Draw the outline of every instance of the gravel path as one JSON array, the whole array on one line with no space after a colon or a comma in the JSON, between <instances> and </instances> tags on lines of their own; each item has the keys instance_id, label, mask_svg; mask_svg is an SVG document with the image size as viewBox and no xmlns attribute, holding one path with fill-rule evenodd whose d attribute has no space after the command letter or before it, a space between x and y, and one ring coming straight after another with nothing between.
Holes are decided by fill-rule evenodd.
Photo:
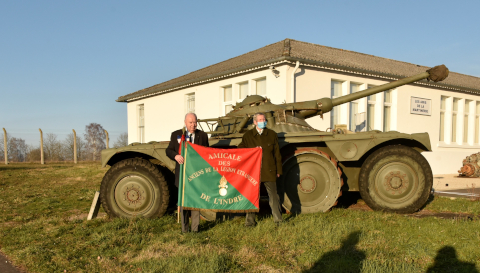
<instances>
[{"instance_id":1,"label":"gravel path","mask_svg":"<svg viewBox=\"0 0 480 273\"><path fill-rule=\"evenodd\" d=\"M0 272L3 273L21 273L22 271L12 265L12 264L0 251Z\"/></svg>"}]
</instances>

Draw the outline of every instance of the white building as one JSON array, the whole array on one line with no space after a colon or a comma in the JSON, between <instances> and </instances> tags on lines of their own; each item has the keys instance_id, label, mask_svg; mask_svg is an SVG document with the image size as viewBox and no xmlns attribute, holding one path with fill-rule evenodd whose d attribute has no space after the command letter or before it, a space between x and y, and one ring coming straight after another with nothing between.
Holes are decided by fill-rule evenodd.
<instances>
[{"instance_id":1,"label":"white building","mask_svg":"<svg viewBox=\"0 0 480 273\"><path fill-rule=\"evenodd\" d=\"M413 64L294 40L287 39L154 86L121 97L116 101L127 102L129 143L168 140L172 131L181 128L185 113L195 112L199 118L214 118L223 115L231 109L231 105L241 101L248 95L257 94L270 98L273 103L296 102L340 96L423 72L429 68ZM479 130L480 122L480 78L451 72L445 81L437 83L421 81L342 105L324 116L323 121L319 116L306 120L315 129L324 130L336 124L346 124L351 131L371 129L386 131L392 130L408 133L429 132L433 152L423 153L431 165L434 174L456 173L465 157L480 150Z\"/></svg>"}]
</instances>

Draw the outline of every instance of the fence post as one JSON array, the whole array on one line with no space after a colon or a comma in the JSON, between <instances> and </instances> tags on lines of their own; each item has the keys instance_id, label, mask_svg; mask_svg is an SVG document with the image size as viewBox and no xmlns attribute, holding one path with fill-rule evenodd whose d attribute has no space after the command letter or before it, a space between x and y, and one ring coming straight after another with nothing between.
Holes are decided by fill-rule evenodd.
<instances>
[{"instance_id":1,"label":"fence post","mask_svg":"<svg viewBox=\"0 0 480 273\"><path fill-rule=\"evenodd\" d=\"M74 129L72 129L74 138L74 163L77 164L77 153L76 138L76 133Z\"/></svg>"},{"instance_id":2,"label":"fence post","mask_svg":"<svg viewBox=\"0 0 480 273\"><path fill-rule=\"evenodd\" d=\"M40 143L41 159L41 164L44 164L44 158L43 143L43 133L41 129L39 127L40 135Z\"/></svg>"},{"instance_id":3,"label":"fence post","mask_svg":"<svg viewBox=\"0 0 480 273\"><path fill-rule=\"evenodd\" d=\"M5 160L5 164L8 165L8 157L7 146L8 148L7 143L7 133L5 129L6 128L3 128L4 134L4 152Z\"/></svg>"},{"instance_id":4,"label":"fence post","mask_svg":"<svg viewBox=\"0 0 480 273\"><path fill-rule=\"evenodd\" d=\"M107 131L108 130L104 130L106 134L106 146L107 150L109 147L109 135Z\"/></svg>"}]
</instances>

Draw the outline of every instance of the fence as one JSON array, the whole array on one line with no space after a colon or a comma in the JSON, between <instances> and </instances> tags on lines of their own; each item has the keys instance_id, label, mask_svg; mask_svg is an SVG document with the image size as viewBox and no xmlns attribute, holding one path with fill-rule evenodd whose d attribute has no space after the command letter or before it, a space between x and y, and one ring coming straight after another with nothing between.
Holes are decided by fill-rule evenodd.
<instances>
[{"instance_id":1,"label":"fence","mask_svg":"<svg viewBox=\"0 0 480 273\"><path fill-rule=\"evenodd\" d=\"M4 154L5 162L6 166L9 162L8 161L8 141L7 132L5 128L3 128L4 136ZM73 160L76 165L77 163L77 140L76 131L72 128L73 134ZM45 164L44 156L44 152L43 133L42 131L39 127L40 137L40 160L41 164ZM109 146L109 135L107 130L103 130L105 133L106 147L108 150Z\"/></svg>"}]
</instances>

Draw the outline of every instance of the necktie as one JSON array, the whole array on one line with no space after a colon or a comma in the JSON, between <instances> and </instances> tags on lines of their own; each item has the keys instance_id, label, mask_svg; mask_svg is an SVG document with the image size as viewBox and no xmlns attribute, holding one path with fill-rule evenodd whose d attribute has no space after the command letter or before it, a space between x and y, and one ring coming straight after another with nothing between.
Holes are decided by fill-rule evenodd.
<instances>
[{"instance_id":1,"label":"necktie","mask_svg":"<svg viewBox=\"0 0 480 273\"><path fill-rule=\"evenodd\" d=\"M192 136L192 134L189 134L189 140L192 144L193 143Z\"/></svg>"}]
</instances>

